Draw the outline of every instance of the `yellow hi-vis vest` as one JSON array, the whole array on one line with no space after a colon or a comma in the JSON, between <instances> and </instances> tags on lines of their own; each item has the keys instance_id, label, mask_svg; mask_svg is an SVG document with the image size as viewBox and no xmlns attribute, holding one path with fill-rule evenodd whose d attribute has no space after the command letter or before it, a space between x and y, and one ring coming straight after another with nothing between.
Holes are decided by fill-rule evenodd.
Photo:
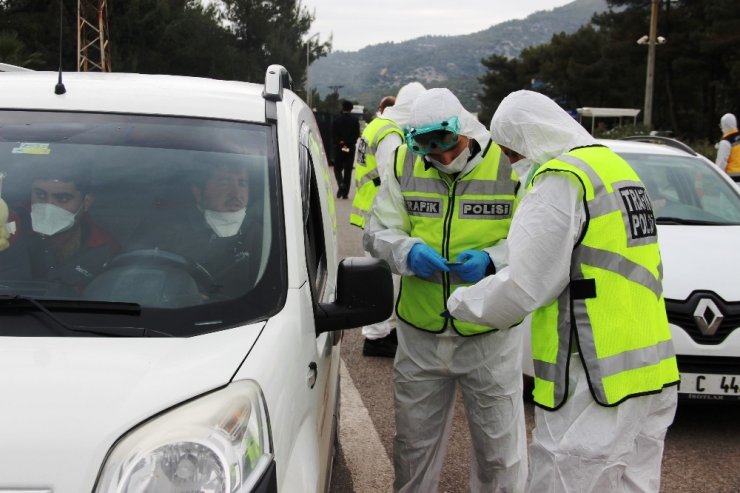
<instances>
[{"instance_id":1,"label":"yellow hi-vis vest","mask_svg":"<svg viewBox=\"0 0 740 493\"><path fill-rule=\"evenodd\" d=\"M406 145L400 146L396 152L395 171L402 193L410 222L409 236L419 238L445 258L453 260L465 249L482 249L492 246L507 236L516 202L517 176L498 146L491 142L482 154L483 160L465 175L461 173L456 177L442 173L408 150ZM446 302L453 290L462 285L469 285L453 273L436 272L430 279L403 275L396 309L397 317L420 330L438 333L451 327L459 334L469 336L493 331L491 327L455 320L446 315Z\"/></svg>"},{"instance_id":2,"label":"yellow hi-vis vest","mask_svg":"<svg viewBox=\"0 0 740 493\"><path fill-rule=\"evenodd\" d=\"M367 125L358 141L355 155L354 172L356 192L352 205L352 210L350 214L350 224L363 228L380 184L380 177L375 155L379 144L385 137L392 133L398 134L402 141L404 136L403 131L391 120L380 117L376 117Z\"/></svg>"},{"instance_id":3,"label":"yellow hi-vis vest","mask_svg":"<svg viewBox=\"0 0 740 493\"><path fill-rule=\"evenodd\" d=\"M730 153L728 157L725 169L726 173L740 173L740 132L736 129L724 134L722 138L730 143L731 147Z\"/></svg>"},{"instance_id":4,"label":"yellow hi-vis vest","mask_svg":"<svg viewBox=\"0 0 740 493\"><path fill-rule=\"evenodd\" d=\"M547 173L565 173L574 176L583 188L586 220L582 234L573 251L571 261L570 284L553 303L535 310L532 317L532 353L535 371L534 401L542 408L553 410L563 405L567 398L568 364L576 345L588 377L592 395L596 402L605 406L615 406L630 397L657 392L680 381L662 293L662 265L653 210L644 185L629 164L606 147L594 146L574 150L545 163L535 174L533 184Z\"/></svg>"}]
</instances>

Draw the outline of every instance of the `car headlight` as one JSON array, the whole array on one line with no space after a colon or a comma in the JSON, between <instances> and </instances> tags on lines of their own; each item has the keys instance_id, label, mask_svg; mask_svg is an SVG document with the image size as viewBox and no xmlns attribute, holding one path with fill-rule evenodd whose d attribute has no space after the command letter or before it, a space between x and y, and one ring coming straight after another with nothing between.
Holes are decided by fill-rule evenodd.
<instances>
[{"instance_id":1,"label":"car headlight","mask_svg":"<svg viewBox=\"0 0 740 493\"><path fill-rule=\"evenodd\" d=\"M225 388L184 404L139 426L128 433L112 448L102 469L95 493L185 492L231 493L237 491L249 491L261 478L272 462L271 440L266 406L259 386L253 381L240 381Z\"/></svg>"}]
</instances>

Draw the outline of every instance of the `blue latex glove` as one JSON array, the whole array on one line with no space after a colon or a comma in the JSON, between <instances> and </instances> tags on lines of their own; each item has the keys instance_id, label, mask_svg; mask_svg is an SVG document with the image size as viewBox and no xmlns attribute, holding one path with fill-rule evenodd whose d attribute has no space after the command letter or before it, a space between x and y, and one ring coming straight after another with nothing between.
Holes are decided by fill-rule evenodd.
<instances>
[{"instance_id":1,"label":"blue latex glove","mask_svg":"<svg viewBox=\"0 0 740 493\"><path fill-rule=\"evenodd\" d=\"M433 248L423 243L416 243L411 249L407 257L407 262L410 269L419 277L425 278L430 276L436 271L449 271L444 258L439 255Z\"/></svg>"},{"instance_id":2,"label":"blue latex glove","mask_svg":"<svg viewBox=\"0 0 740 493\"><path fill-rule=\"evenodd\" d=\"M458 255L456 260L461 265L451 265L450 269L460 277L464 281L470 283L476 283L485 277L487 269L491 263L491 259L487 253L483 251L470 249L462 252Z\"/></svg>"}]
</instances>

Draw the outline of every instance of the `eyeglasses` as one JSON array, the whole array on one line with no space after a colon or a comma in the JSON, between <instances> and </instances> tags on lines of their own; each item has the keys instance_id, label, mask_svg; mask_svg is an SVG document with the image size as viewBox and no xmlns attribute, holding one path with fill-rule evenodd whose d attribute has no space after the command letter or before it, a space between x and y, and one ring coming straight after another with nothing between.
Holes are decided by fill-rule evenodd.
<instances>
[{"instance_id":1,"label":"eyeglasses","mask_svg":"<svg viewBox=\"0 0 740 493\"><path fill-rule=\"evenodd\" d=\"M417 128L412 127L406 130L405 140L409 148L415 153L421 155L443 152L452 148L457 144L460 130L460 123L458 117L453 117L441 122Z\"/></svg>"}]
</instances>

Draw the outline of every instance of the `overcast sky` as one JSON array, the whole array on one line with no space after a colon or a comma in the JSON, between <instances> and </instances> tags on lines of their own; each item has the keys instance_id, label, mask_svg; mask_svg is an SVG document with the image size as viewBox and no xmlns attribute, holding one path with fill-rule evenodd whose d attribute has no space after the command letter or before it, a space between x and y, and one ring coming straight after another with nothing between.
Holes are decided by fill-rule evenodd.
<instances>
[{"instance_id":1,"label":"overcast sky","mask_svg":"<svg viewBox=\"0 0 740 493\"><path fill-rule=\"evenodd\" d=\"M308 35L319 33L320 40L325 41L333 34L333 51L355 51L372 44L390 41L399 42L427 35L454 35L474 33L508 20L521 19L536 11L547 10L569 3L573 0L359 0L302 0L303 5L316 16Z\"/></svg>"}]
</instances>

